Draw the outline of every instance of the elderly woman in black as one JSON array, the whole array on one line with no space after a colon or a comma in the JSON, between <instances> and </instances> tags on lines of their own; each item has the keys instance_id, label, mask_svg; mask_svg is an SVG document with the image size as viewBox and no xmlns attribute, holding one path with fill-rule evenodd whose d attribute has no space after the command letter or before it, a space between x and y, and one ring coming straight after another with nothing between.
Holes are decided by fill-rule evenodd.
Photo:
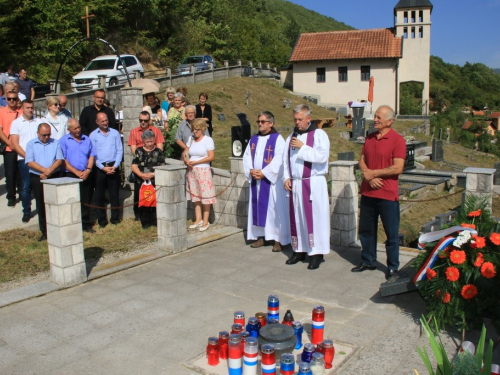
<instances>
[{"instance_id":1,"label":"elderly woman in black","mask_svg":"<svg viewBox=\"0 0 500 375\"><path fill-rule=\"evenodd\" d=\"M150 181L154 187L154 167L160 166L165 164L165 157L162 150L155 147L155 134L150 129L143 132L141 137L145 146L141 147L138 147L135 152L135 156L132 162L131 168L136 176L135 189L140 189L144 181ZM142 228L146 229L153 225L156 225L156 207L139 207L139 212Z\"/></svg>"}]
</instances>

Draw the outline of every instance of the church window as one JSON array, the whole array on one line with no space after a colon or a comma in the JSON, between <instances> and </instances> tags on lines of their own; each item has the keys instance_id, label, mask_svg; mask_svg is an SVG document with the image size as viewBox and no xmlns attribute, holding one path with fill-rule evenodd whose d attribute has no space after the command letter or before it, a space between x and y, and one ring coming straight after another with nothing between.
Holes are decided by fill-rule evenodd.
<instances>
[{"instance_id":1,"label":"church window","mask_svg":"<svg viewBox=\"0 0 500 375\"><path fill-rule=\"evenodd\" d=\"M408 23L408 13L406 10L404 13L404 19L403 21L404 23Z\"/></svg>"},{"instance_id":2,"label":"church window","mask_svg":"<svg viewBox=\"0 0 500 375\"><path fill-rule=\"evenodd\" d=\"M423 38L423 26L420 26L419 29L419 38Z\"/></svg>"},{"instance_id":3,"label":"church window","mask_svg":"<svg viewBox=\"0 0 500 375\"><path fill-rule=\"evenodd\" d=\"M361 66L361 81L369 81L370 79L370 66Z\"/></svg>"},{"instance_id":4,"label":"church window","mask_svg":"<svg viewBox=\"0 0 500 375\"><path fill-rule=\"evenodd\" d=\"M413 11L411 13L411 23L415 23L416 21L416 13L417 12Z\"/></svg>"},{"instance_id":5,"label":"church window","mask_svg":"<svg viewBox=\"0 0 500 375\"><path fill-rule=\"evenodd\" d=\"M415 27L412 27L411 30L411 38L414 39L415 37Z\"/></svg>"},{"instance_id":6,"label":"church window","mask_svg":"<svg viewBox=\"0 0 500 375\"><path fill-rule=\"evenodd\" d=\"M348 80L348 68L346 67L340 67L338 68L339 76L339 82L347 82Z\"/></svg>"},{"instance_id":7,"label":"church window","mask_svg":"<svg viewBox=\"0 0 500 375\"><path fill-rule=\"evenodd\" d=\"M423 22L423 10L420 10L419 13L419 22Z\"/></svg>"},{"instance_id":8,"label":"church window","mask_svg":"<svg viewBox=\"0 0 500 375\"><path fill-rule=\"evenodd\" d=\"M406 39L408 38L408 28L406 27L404 27L403 34L403 38Z\"/></svg>"},{"instance_id":9,"label":"church window","mask_svg":"<svg viewBox=\"0 0 500 375\"><path fill-rule=\"evenodd\" d=\"M322 83L326 82L326 68L316 68L316 75L317 83Z\"/></svg>"}]
</instances>

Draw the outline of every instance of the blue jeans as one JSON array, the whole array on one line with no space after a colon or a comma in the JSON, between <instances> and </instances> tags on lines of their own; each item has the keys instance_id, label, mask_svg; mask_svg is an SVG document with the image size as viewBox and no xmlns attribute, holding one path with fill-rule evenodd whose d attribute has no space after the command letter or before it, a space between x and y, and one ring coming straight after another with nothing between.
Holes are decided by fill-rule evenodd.
<instances>
[{"instance_id":1,"label":"blue jeans","mask_svg":"<svg viewBox=\"0 0 500 375\"><path fill-rule=\"evenodd\" d=\"M24 159L20 159L22 160L18 160L19 172L20 173L21 187L20 196L22 204L24 214L31 214L31 186L29 168L26 164Z\"/></svg>"},{"instance_id":2,"label":"blue jeans","mask_svg":"<svg viewBox=\"0 0 500 375\"><path fill-rule=\"evenodd\" d=\"M377 257L377 238L378 218L380 216L387 238L386 244L387 262L387 266L389 270L397 270L399 267L399 233L400 214L399 201L392 201L376 198L362 196L361 199L359 226L359 236L362 247L362 263L368 266L375 266Z\"/></svg>"}]
</instances>

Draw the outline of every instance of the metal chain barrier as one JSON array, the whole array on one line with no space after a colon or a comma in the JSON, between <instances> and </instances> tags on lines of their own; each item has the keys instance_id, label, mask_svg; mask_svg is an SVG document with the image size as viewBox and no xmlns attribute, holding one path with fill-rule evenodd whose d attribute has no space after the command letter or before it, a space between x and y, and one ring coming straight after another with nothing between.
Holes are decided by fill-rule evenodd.
<instances>
[{"instance_id":1,"label":"metal chain barrier","mask_svg":"<svg viewBox=\"0 0 500 375\"><path fill-rule=\"evenodd\" d=\"M462 193L466 190L464 189L457 191L454 193L449 194L444 196L434 198L424 199L404 199L401 201L415 203L427 202L436 201L441 199L448 198L455 195Z\"/></svg>"},{"instance_id":2,"label":"metal chain barrier","mask_svg":"<svg viewBox=\"0 0 500 375\"><path fill-rule=\"evenodd\" d=\"M94 205L82 203L82 205L87 207L97 209L101 209L116 210L125 208L133 206L149 198L147 197L146 197L136 202L133 202L129 204L117 207L102 207ZM161 185L159 188L155 189L155 195L162 187Z\"/></svg>"}]
</instances>

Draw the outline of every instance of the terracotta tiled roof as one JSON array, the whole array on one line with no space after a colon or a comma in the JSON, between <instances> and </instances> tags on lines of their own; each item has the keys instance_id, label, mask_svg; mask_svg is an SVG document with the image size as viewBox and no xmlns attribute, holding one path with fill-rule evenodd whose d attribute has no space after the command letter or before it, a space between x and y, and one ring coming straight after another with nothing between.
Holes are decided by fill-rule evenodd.
<instances>
[{"instance_id":1,"label":"terracotta tiled roof","mask_svg":"<svg viewBox=\"0 0 500 375\"><path fill-rule=\"evenodd\" d=\"M473 123L473 121L469 121L471 120L467 121L466 121L464 125L462 127L463 130L465 130L469 128Z\"/></svg>"},{"instance_id":2,"label":"terracotta tiled roof","mask_svg":"<svg viewBox=\"0 0 500 375\"><path fill-rule=\"evenodd\" d=\"M402 37L396 37L391 29L370 29L366 30L334 31L330 32L305 33L301 34L295 46L290 59L291 62L321 60L353 59L374 58L402 58Z\"/></svg>"},{"instance_id":3,"label":"terracotta tiled roof","mask_svg":"<svg viewBox=\"0 0 500 375\"><path fill-rule=\"evenodd\" d=\"M485 112L483 111L473 111L473 116L485 116Z\"/></svg>"},{"instance_id":4,"label":"terracotta tiled roof","mask_svg":"<svg viewBox=\"0 0 500 375\"><path fill-rule=\"evenodd\" d=\"M493 112L491 113L490 114L489 116L488 114L488 118L500 118L500 112Z\"/></svg>"}]
</instances>

